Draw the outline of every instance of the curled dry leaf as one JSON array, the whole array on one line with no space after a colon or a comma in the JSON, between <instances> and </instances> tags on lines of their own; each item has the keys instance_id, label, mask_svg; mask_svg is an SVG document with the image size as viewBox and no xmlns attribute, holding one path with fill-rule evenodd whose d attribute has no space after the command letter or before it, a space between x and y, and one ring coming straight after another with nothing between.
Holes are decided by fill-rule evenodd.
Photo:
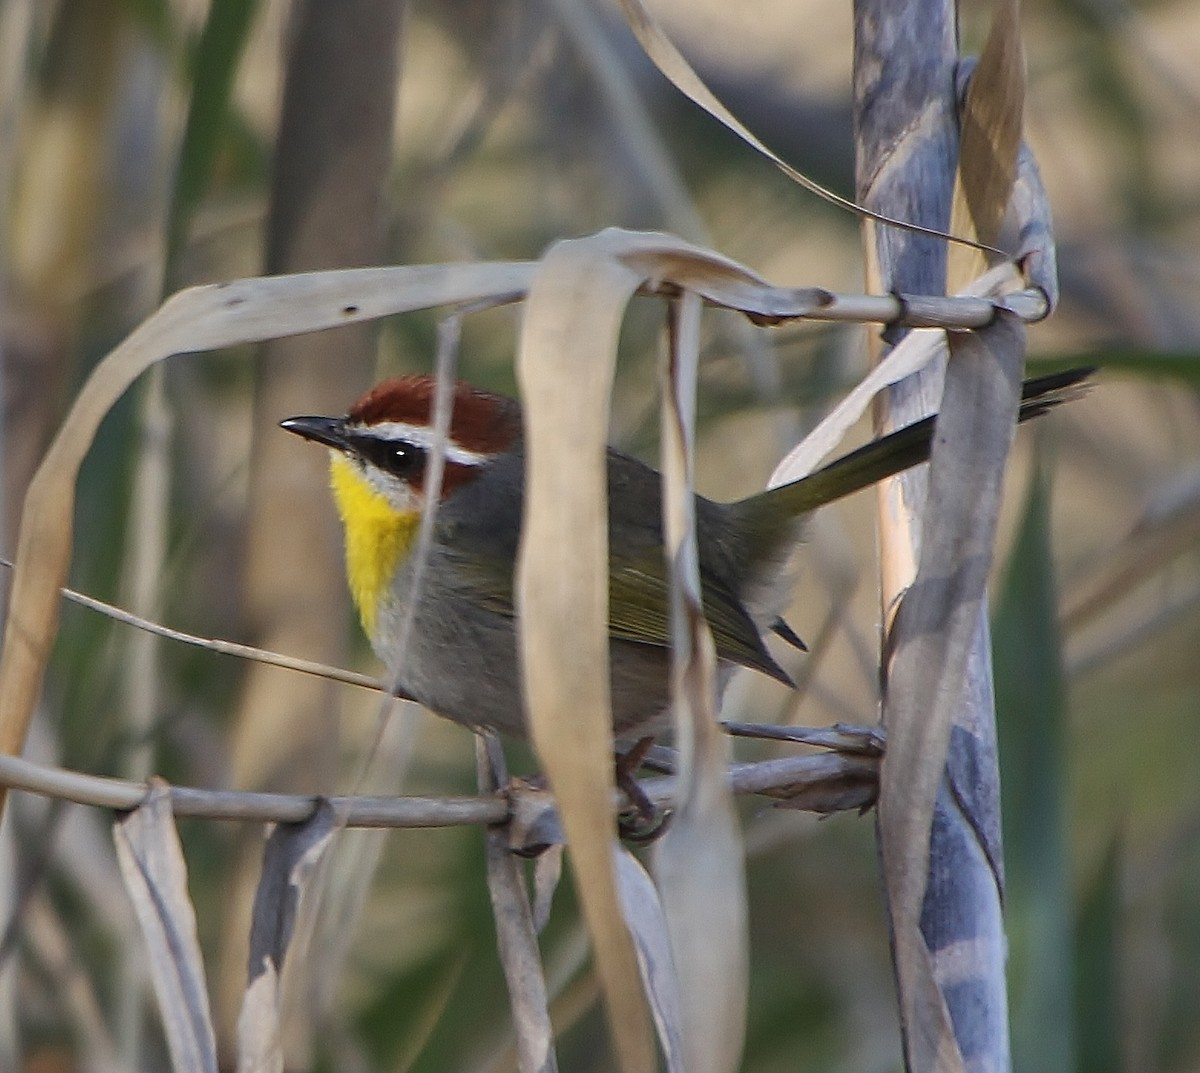
<instances>
[{"instance_id":1,"label":"curled dry leaf","mask_svg":"<svg viewBox=\"0 0 1200 1073\"><path fill-rule=\"evenodd\" d=\"M624 847L614 847L614 861L622 913L633 937L643 984L649 1000L668 1073L694 1073L704 1067L688 1065L685 1021L682 1011L679 974L676 968L670 925L654 883L636 858Z\"/></svg>"},{"instance_id":2,"label":"curled dry leaf","mask_svg":"<svg viewBox=\"0 0 1200 1073\"><path fill-rule=\"evenodd\" d=\"M632 944L618 907L612 860L613 833L609 808L614 789L607 623L608 565L605 456L609 394L623 309L644 279L618 259L627 244L608 231L594 238L559 242L544 255L525 307L518 352L518 373L525 413L526 465L525 515L514 582L527 713L533 741L556 798L591 939L620 1066L627 1073L654 1069L654 1052Z\"/></svg>"},{"instance_id":3,"label":"curled dry leaf","mask_svg":"<svg viewBox=\"0 0 1200 1073\"><path fill-rule=\"evenodd\" d=\"M667 360L662 378L662 404L665 548L671 580L672 688L679 767L680 795L671 825L655 850L655 870L665 907L672 952L679 977L684 1067L691 1073L731 1073L739 1064L745 1031L748 960L747 914L742 838L727 779L728 742L717 721L718 703L715 646L702 608L694 504L694 412L699 349L699 298L687 294L674 306Z\"/></svg>"},{"instance_id":4,"label":"curled dry leaf","mask_svg":"<svg viewBox=\"0 0 1200 1073\"><path fill-rule=\"evenodd\" d=\"M204 969L197 937L195 912L188 894L186 869L171 810L169 787L160 780L154 780L150 794L140 806L114 823L114 837L119 865L147 946L152 979L174 1068L192 1073L217 1073L216 1049Z\"/></svg>"},{"instance_id":5,"label":"curled dry leaf","mask_svg":"<svg viewBox=\"0 0 1200 1073\"><path fill-rule=\"evenodd\" d=\"M1008 1068L1009 1055L998 861L998 780L985 603L1002 479L1015 421L1024 346L1023 328L1012 314L1001 314L987 329L952 336L926 497L880 496L885 595L888 604L908 585L893 627L884 712L889 744L880 775L879 826L907 1063L913 1069L962 1069L965 1055L992 1068ZM1024 62L1015 0L999 3L989 38L964 98L959 160L951 206L952 229L968 227L983 243L992 243L1007 210L1017 168L1024 90ZM948 252L948 284L952 289L978 271L978 259L957 246ZM886 268L891 286L932 264L915 256ZM941 148L922 155L908 149L913 165L938 170L946 162Z\"/></svg>"},{"instance_id":6,"label":"curled dry leaf","mask_svg":"<svg viewBox=\"0 0 1200 1073\"><path fill-rule=\"evenodd\" d=\"M951 230L959 234L970 234L988 246L996 244L1015 182L1022 132L1026 76L1025 57L1019 24L1019 4L1013 0L996 4L993 22L981 56L962 95L959 110L960 142L958 168L952 205ZM948 288L955 289L986 267L979 250L958 245L950 247L947 274Z\"/></svg>"},{"instance_id":7,"label":"curled dry leaf","mask_svg":"<svg viewBox=\"0 0 1200 1073\"><path fill-rule=\"evenodd\" d=\"M978 245L969 237L954 238L944 232L887 216L841 196L818 183L786 162L769 148L736 118L703 81L679 51L640 0L620 0L625 18L646 54L668 80L688 98L771 162L797 184L826 201L863 218L894 226L909 232L940 238L950 238L970 248Z\"/></svg>"},{"instance_id":8,"label":"curled dry leaf","mask_svg":"<svg viewBox=\"0 0 1200 1073\"><path fill-rule=\"evenodd\" d=\"M309 819L301 823L279 825L269 834L264 851L262 869L252 908L247 986L238 1019L238 1073L276 1073L283 1069L280 978L296 924L298 909L309 883L326 854L340 825L336 811L328 801L322 801Z\"/></svg>"}]
</instances>

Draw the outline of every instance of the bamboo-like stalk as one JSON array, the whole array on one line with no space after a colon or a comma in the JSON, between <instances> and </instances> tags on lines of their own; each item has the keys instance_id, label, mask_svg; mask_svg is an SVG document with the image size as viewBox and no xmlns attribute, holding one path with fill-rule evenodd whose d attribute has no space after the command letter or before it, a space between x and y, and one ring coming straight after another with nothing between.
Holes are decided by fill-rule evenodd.
<instances>
[{"instance_id":1,"label":"bamboo-like stalk","mask_svg":"<svg viewBox=\"0 0 1200 1073\"><path fill-rule=\"evenodd\" d=\"M888 901L906 1067L913 1073L970 1068L1004 1071L1010 1067L1003 930L998 767L985 592L1003 467L1011 437L1007 425L1022 359L1023 336L1015 326L999 323L974 338L952 337L944 406L930 472L909 473L887 482L879 490L880 565L885 628L883 717L891 743L882 776L878 828ZM855 108L858 199L873 210L942 230L975 227L980 242L992 243L1017 171L1021 80L1000 83L1017 69L1020 53L1013 5L999 5L997 23L1007 18L987 62L986 117L956 107L954 88L958 57L954 5L944 0L917 0L901 5L861 0L855 6ZM867 222L864 227L869 289L946 293L948 271L947 246ZM876 421L882 432L937 407L944 370L935 364L892 386L880 400ZM948 255L960 278L966 260L958 247ZM892 324L877 344L894 345L902 333ZM1053 288L1041 286L1048 307Z\"/></svg>"}]
</instances>

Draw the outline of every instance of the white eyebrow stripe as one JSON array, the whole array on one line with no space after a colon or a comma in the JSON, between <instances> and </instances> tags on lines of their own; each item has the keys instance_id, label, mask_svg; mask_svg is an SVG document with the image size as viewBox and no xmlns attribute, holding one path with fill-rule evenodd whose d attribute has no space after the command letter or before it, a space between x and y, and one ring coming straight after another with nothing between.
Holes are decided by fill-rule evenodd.
<instances>
[{"instance_id":1,"label":"white eyebrow stripe","mask_svg":"<svg viewBox=\"0 0 1200 1073\"><path fill-rule=\"evenodd\" d=\"M376 424L350 426L354 434L370 436L386 441L401 440L426 450L431 451L435 449L437 438L432 428L401 422L381 422ZM491 461L495 455L470 450L459 445L448 438L444 442L444 457L448 461L467 466L481 466Z\"/></svg>"}]
</instances>

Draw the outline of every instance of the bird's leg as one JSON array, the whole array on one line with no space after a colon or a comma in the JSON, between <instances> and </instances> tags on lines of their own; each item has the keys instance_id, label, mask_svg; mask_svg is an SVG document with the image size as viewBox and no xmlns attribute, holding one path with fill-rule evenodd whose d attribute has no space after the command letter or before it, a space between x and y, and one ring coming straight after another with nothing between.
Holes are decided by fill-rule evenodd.
<instances>
[{"instance_id":1,"label":"bird's leg","mask_svg":"<svg viewBox=\"0 0 1200 1073\"><path fill-rule=\"evenodd\" d=\"M618 819L618 828L622 837L630 841L642 843L653 841L665 831L669 816L667 812L657 809L642 789L635 776L655 740L654 736L644 736L636 741L630 748L616 757L614 772L617 787L622 791L632 806L633 813L623 813Z\"/></svg>"}]
</instances>

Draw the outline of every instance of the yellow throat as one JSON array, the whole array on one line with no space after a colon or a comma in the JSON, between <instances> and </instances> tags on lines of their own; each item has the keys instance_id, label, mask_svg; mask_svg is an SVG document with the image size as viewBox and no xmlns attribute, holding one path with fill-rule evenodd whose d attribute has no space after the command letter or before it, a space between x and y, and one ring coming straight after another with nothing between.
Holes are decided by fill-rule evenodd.
<instances>
[{"instance_id":1,"label":"yellow throat","mask_svg":"<svg viewBox=\"0 0 1200 1073\"><path fill-rule=\"evenodd\" d=\"M398 512L363 477L351 462L338 452L331 452L331 486L345 533L345 553L348 584L364 629L373 642L376 638L376 624L381 600L389 588L396 569L409 552L416 535L420 517L419 511Z\"/></svg>"}]
</instances>

